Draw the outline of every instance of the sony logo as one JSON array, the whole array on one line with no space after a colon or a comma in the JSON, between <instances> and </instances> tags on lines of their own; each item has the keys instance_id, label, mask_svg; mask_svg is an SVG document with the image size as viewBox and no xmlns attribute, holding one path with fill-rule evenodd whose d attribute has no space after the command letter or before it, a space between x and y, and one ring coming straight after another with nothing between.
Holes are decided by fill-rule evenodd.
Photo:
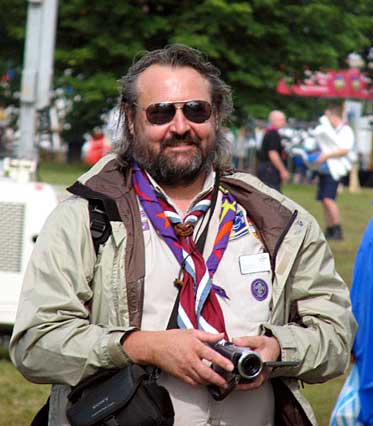
<instances>
[{"instance_id":1,"label":"sony logo","mask_svg":"<svg viewBox=\"0 0 373 426\"><path fill-rule=\"evenodd\" d=\"M98 408L103 404L107 403L109 399L108 395L107 397L106 397L94 405L92 407L93 411L94 410Z\"/></svg>"}]
</instances>

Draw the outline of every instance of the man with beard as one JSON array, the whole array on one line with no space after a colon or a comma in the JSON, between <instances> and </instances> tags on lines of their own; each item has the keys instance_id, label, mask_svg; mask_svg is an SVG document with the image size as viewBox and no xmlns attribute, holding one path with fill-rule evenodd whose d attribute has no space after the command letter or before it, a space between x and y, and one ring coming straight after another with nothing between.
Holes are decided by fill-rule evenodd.
<instances>
[{"instance_id":1,"label":"man with beard","mask_svg":"<svg viewBox=\"0 0 373 426\"><path fill-rule=\"evenodd\" d=\"M68 389L99 370L126 366L130 362L155 365L162 371L158 382L167 388L173 402L176 425L315 425L316 421L312 409L299 391L298 381L321 382L343 373L348 365L355 323L351 313L348 289L334 269L332 255L315 220L298 205L249 174L232 172L228 144L223 135L223 124L232 110L231 90L219 77L219 71L197 51L181 44L143 54L123 78L120 105L124 136L119 152L104 158L68 189L76 195L61 203L49 219L38 239L27 271L17 320L11 342L11 358L26 378L41 383L54 383L50 400L49 425L69 425L65 413ZM229 340L239 347L254 350L264 361L289 363L276 368L265 366L254 380L240 382L224 400L213 399L234 387L228 381L234 364L212 347ZM110 234L95 254L87 206L92 203L104 210L110 221Z\"/></svg>"}]
</instances>

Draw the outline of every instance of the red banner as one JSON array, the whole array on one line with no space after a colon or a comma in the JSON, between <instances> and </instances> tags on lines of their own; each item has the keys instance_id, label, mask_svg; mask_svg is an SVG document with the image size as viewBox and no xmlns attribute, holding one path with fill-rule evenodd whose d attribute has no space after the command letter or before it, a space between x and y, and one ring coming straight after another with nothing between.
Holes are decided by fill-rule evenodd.
<instances>
[{"instance_id":1,"label":"red banner","mask_svg":"<svg viewBox=\"0 0 373 426\"><path fill-rule=\"evenodd\" d=\"M277 86L277 92L284 95L291 95L317 97L332 97L345 98L368 99L373 99L373 87L371 79L357 69L350 69L337 71L335 70L308 72L303 80L295 84L288 85L285 79L281 79Z\"/></svg>"}]
</instances>

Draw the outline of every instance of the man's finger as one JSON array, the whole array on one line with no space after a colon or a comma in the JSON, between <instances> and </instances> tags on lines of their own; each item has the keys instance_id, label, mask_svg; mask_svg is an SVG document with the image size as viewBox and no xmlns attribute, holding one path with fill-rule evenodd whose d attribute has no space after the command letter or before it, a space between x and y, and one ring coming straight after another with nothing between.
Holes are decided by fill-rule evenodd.
<instances>
[{"instance_id":1,"label":"man's finger","mask_svg":"<svg viewBox=\"0 0 373 426\"><path fill-rule=\"evenodd\" d=\"M206 345L204 345L201 349L199 353L200 357L210 362L219 366L229 372L233 371L234 367L233 363L227 358L220 354L216 351L210 347Z\"/></svg>"},{"instance_id":2,"label":"man's finger","mask_svg":"<svg viewBox=\"0 0 373 426\"><path fill-rule=\"evenodd\" d=\"M258 347L262 342L261 336L242 336L244 337L233 338L232 341L235 344L239 346L248 347L252 349Z\"/></svg>"},{"instance_id":3,"label":"man's finger","mask_svg":"<svg viewBox=\"0 0 373 426\"><path fill-rule=\"evenodd\" d=\"M211 333L209 333L198 330L196 333L196 337L203 342L208 343L216 343L223 339L224 337L224 333L215 334Z\"/></svg>"},{"instance_id":4,"label":"man's finger","mask_svg":"<svg viewBox=\"0 0 373 426\"><path fill-rule=\"evenodd\" d=\"M217 373L210 367L207 366L201 362L195 368L196 373L198 374L202 381L205 385L209 384L213 384L223 388L227 388L227 383L225 379Z\"/></svg>"}]
</instances>

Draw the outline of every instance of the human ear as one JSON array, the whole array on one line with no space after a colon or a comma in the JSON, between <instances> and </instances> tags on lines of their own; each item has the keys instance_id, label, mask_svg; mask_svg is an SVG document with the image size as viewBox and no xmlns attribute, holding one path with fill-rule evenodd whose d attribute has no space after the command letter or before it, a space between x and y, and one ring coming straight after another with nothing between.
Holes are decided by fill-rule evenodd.
<instances>
[{"instance_id":1,"label":"human ear","mask_svg":"<svg viewBox=\"0 0 373 426\"><path fill-rule=\"evenodd\" d=\"M129 108L126 108L125 113L127 118L128 124L128 128L132 136L134 135L135 119L135 111Z\"/></svg>"}]
</instances>

